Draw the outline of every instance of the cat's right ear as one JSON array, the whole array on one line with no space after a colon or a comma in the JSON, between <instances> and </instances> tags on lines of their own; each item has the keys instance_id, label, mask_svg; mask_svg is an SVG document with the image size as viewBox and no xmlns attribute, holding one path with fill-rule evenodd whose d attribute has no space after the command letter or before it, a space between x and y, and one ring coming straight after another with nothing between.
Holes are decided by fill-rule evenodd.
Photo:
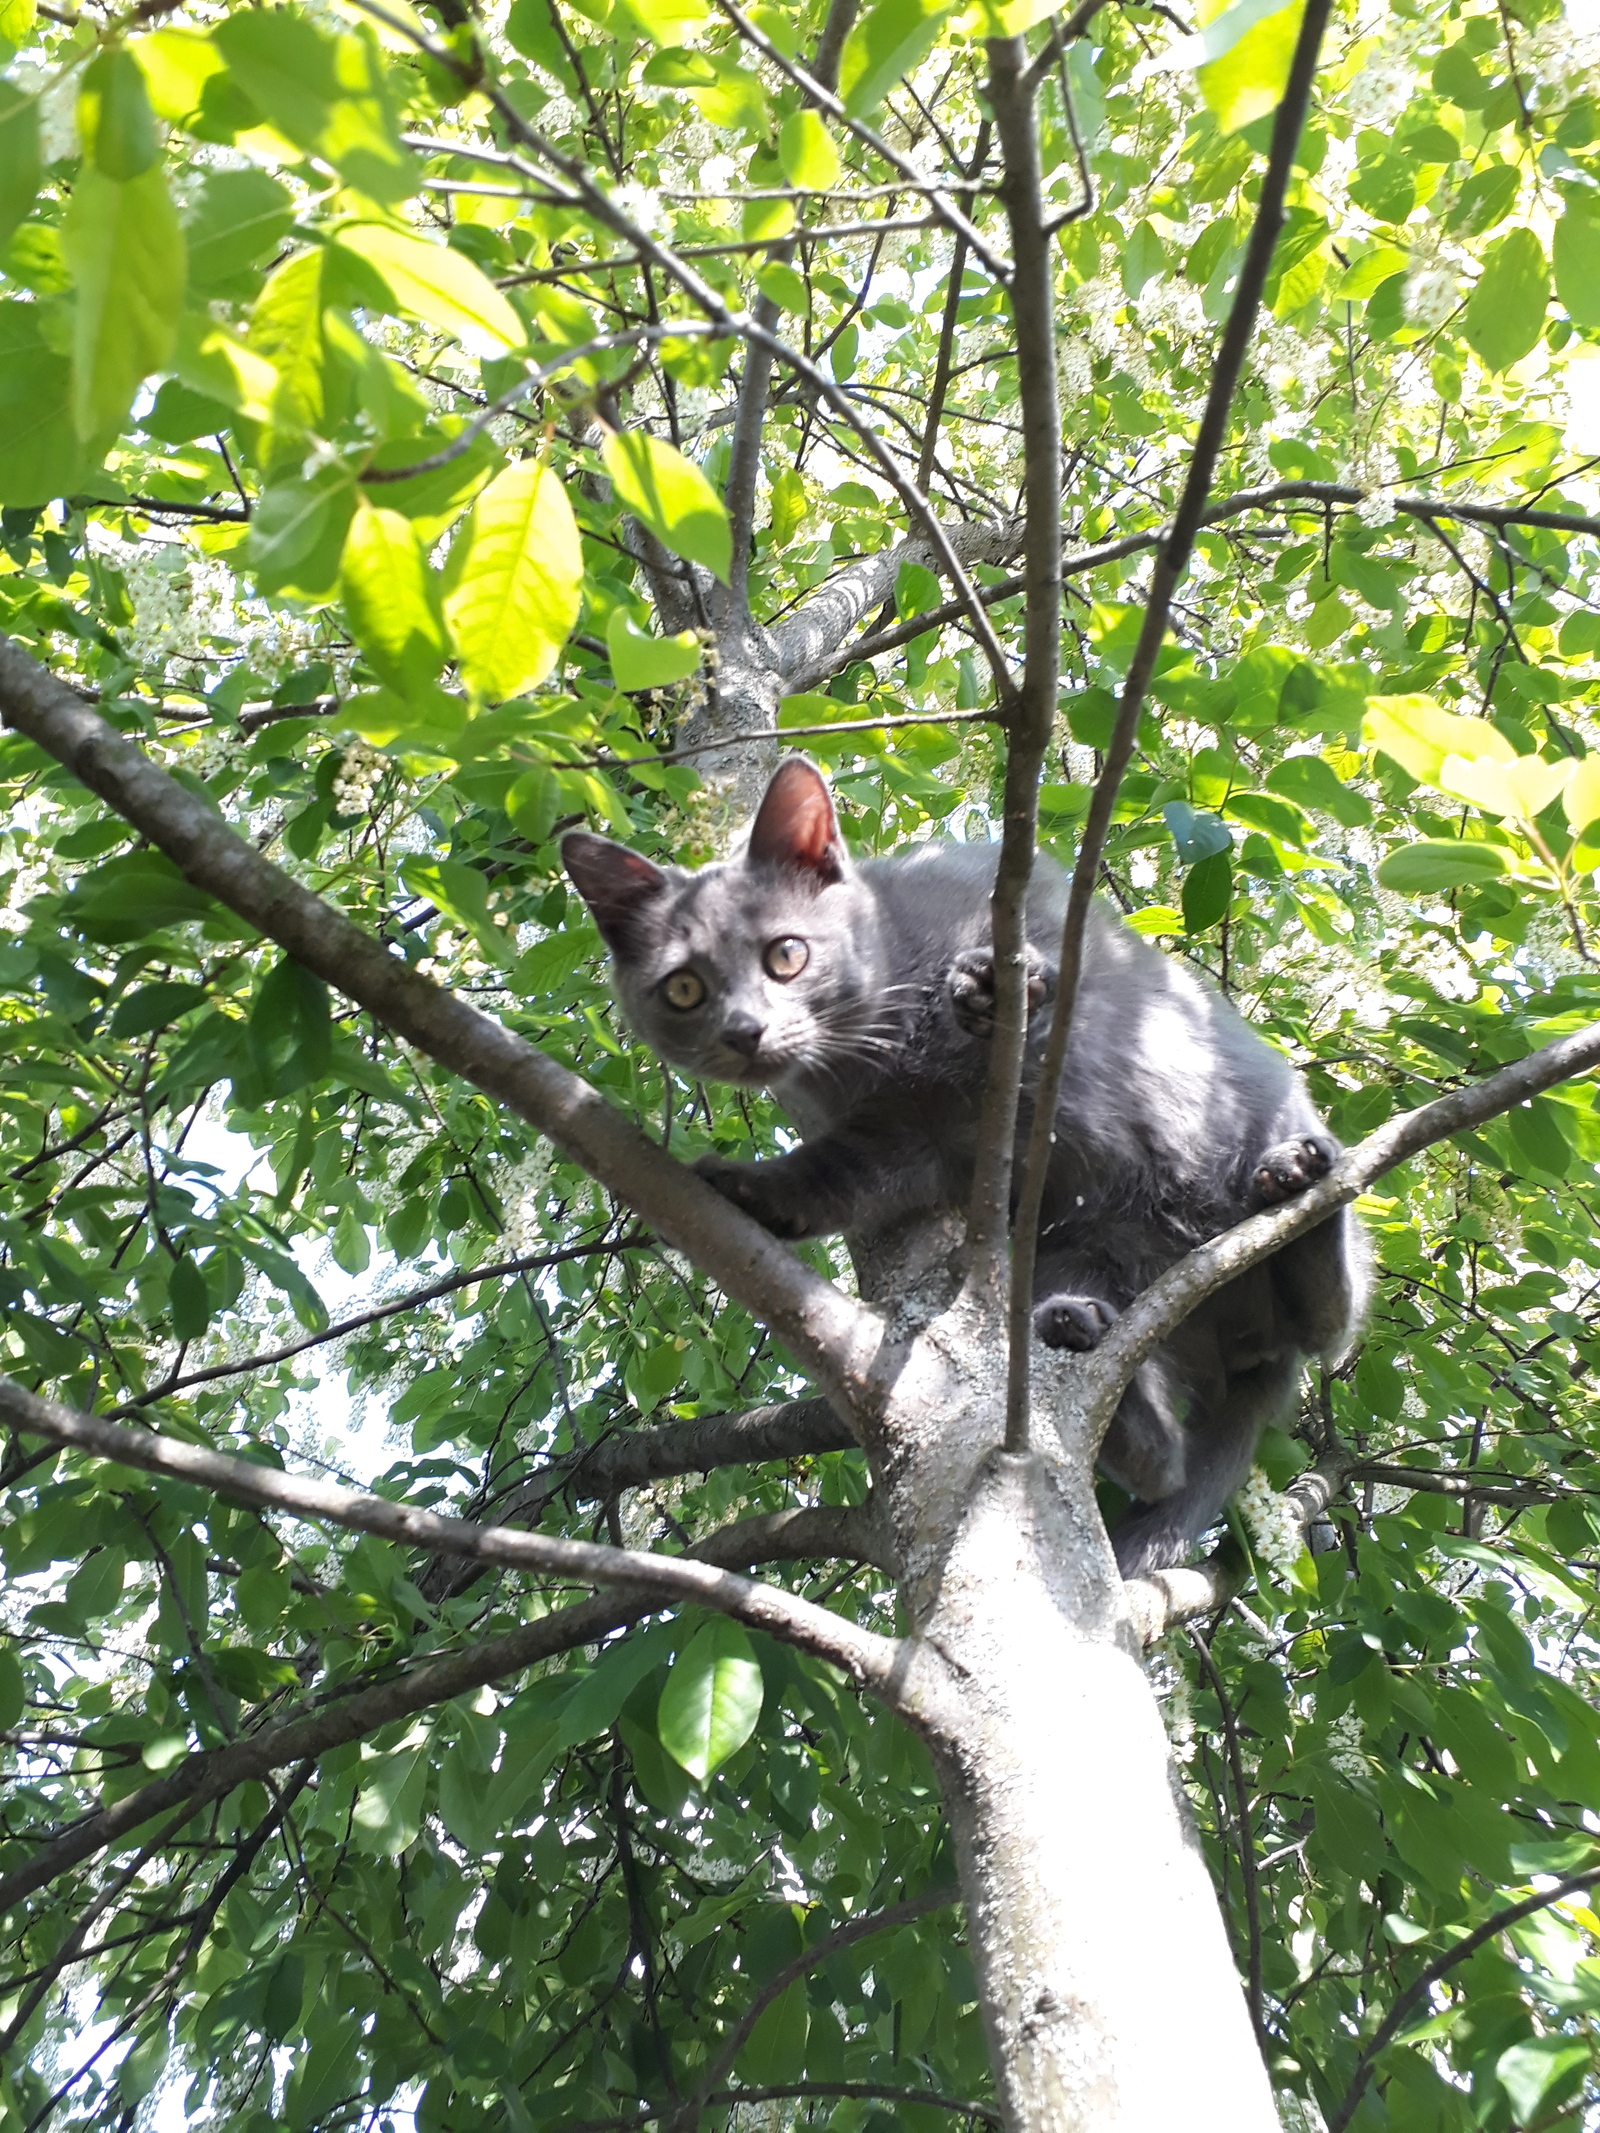
<instances>
[{"instance_id":1,"label":"cat's right ear","mask_svg":"<svg viewBox=\"0 0 1600 2133\"><path fill-rule=\"evenodd\" d=\"M659 867L627 847L592 833L575 830L562 838L561 851L566 869L590 909L604 939L613 950L625 949L646 907L668 888L668 877Z\"/></svg>"}]
</instances>

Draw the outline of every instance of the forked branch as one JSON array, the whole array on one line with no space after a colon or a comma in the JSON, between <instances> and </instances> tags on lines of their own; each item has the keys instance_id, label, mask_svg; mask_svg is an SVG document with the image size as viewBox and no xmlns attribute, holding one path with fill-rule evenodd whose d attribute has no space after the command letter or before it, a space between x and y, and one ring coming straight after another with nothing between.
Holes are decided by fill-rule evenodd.
<instances>
[{"instance_id":1,"label":"forked branch","mask_svg":"<svg viewBox=\"0 0 1600 2133\"><path fill-rule=\"evenodd\" d=\"M695 1603L723 1612L839 1666L861 1685L884 1688L898 1654L898 1644L781 1588L764 1585L702 1561L624 1549L445 1516L337 1484L303 1479L248 1459L135 1430L43 1398L0 1376L0 1424L128 1467L188 1482L251 1506L362 1532L403 1546L649 1596L659 1604ZM778 1553L801 1552L791 1542Z\"/></svg>"}]
</instances>

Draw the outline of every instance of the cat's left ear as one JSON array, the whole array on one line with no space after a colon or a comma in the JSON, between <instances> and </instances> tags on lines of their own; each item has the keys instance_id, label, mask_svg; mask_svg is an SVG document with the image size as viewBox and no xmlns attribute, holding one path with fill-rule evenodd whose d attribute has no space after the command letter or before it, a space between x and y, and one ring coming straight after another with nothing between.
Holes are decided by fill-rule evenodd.
<instances>
[{"instance_id":1,"label":"cat's left ear","mask_svg":"<svg viewBox=\"0 0 1600 2133\"><path fill-rule=\"evenodd\" d=\"M783 761L769 784L752 827L747 853L747 863L774 866L811 875L819 887L834 884L845 878L847 855L827 782L815 765L802 755L794 755Z\"/></svg>"},{"instance_id":2,"label":"cat's left ear","mask_svg":"<svg viewBox=\"0 0 1600 2133\"><path fill-rule=\"evenodd\" d=\"M560 851L568 873L591 910L603 938L614 951L624 950L645 907L668 888L668 877L662 869L629 848L589 832L573 831L563 838Z\"/></svg>"}]
</instances>

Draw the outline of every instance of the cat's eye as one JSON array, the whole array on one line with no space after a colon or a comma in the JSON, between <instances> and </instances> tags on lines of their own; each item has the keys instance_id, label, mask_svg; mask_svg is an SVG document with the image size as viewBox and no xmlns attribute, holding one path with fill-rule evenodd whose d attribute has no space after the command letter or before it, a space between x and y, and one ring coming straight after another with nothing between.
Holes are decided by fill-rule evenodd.
<instances>
[{"instance_id":1,"label":"cat's eye","mask_svg":"<svg viewBox=\"0 0 1600 2133\"><path fill-rule=\"evenodd\" d=\"M669 975L663 983L661 990L669 1005L681 1012L697 1008L706 998L706 988L701 978L692 969L684 968Z\"/></svg>"},{"instance_id":2,"label":"cat's eye","mask_svg":"<svg viewBox=\"0 0 1600 2133\"><path fill-rule=\"evenodd\" d=\"M784 937L770 943L764 951L763 960L764 966L770 976L781 981L791 980L805 968L809 959L809 949L804 941L795 937Z\"/></svg>"}]
</instances>

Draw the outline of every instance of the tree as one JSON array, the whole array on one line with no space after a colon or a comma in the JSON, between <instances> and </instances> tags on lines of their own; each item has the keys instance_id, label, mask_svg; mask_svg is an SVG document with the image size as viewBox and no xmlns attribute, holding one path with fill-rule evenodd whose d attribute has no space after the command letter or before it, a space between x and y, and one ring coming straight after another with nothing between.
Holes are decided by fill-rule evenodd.
<instances>
[{"instance_id":1,"label":"tree","mask_svg":"<svg viewBox=\"0 0 1600 2133\"><path fill-rule=\"evenodd\" d=\"M517 0L493 27L456 0L79 15L11 0L0 129L3 835L5 1554L5 2125L566 2126L1273 2126L1511 2128L1579 2122L1594 2089L1597 1463L1593 923L1600 846L1593 492L1562 431L1571 361L1600 330L1599 118L1586 43L1549 0L1406 8L1381 33L1318 0L1186 26L1164 7L701 0ZM999 840L997 1039L973 1206L898 1234L791 1251L718 1199L678 1158L775 1146L776 1109L678 1085L606 1012L599 942L563 885L555 839L577 821L691 860L719 850L788 742L827 764L860 847L933 832ZM1082 1359L1031 1352L1026 1312L1039 1148L1012 1159L1024 1014L1019 895L1037 846L1076 868L1049 1059L1071 1040L1074 947L1096 886L1293 1052L1350 1152L1312 1192L1194 1252ZM1266 1440L1230 1530L1196 1566L1124 1587L1106 1547L1092 1458L1119 1391L1149 1346L1230 1273L1355 1198L1381 1268L1365 1345Z\"/></svg>"}]
</instances>

